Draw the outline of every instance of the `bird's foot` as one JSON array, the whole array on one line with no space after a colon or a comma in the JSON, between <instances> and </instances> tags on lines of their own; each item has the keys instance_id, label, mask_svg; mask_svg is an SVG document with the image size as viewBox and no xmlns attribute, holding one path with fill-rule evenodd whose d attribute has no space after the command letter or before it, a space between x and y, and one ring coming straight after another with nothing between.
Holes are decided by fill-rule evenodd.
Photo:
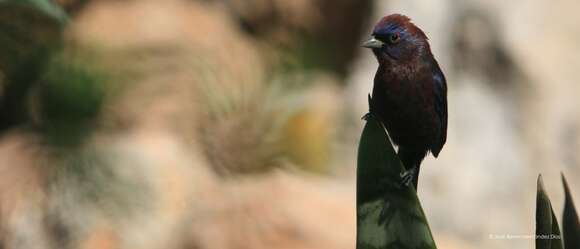
<instances>
[{"instance_id":1,"label":"bird's foot","mask_svg":"<svg viewBox=\"0 0 580 249\"><path fill-rule=\"evenodd\" d=\"M400 186L401 188L405 187L409 187L412 183L415 176L416 173L417 175L417 169L418 168L414 167L410 169L405 171L400 174L401 179Z\"/></svg>"},{"instance_id":2,"label":"bird's foot","mask_svg":"<svg viewBox=\"0 0 580 249\"><path fill-rule=\"evenodd\" d=\"M362 115L361 120L369 121L367 120L371 119L375 118L375 115L370 112L366 113L363 117Z\"/></svg>"}]
</instances>

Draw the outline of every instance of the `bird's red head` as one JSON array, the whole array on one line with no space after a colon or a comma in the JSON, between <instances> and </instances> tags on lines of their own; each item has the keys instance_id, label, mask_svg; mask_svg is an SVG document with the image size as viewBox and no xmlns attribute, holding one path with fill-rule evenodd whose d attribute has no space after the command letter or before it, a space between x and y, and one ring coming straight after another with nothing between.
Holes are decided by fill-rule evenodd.
<instances>
[{"instance_id":1,"label":"bird's red head","mask_svg":"<svg viewBox=\"0 0 580 249\"><path fill-rule=\"evenodd\" d=\"M423 56L431 56L430 48L428 43L428 39L424 32L412 23L409 17L399 14L392 14L381 19L374 28L371 39L364 43L363 46L372 49L380 62L386 62L398 64L410 62Z\"/></svg>"}]
</instances>

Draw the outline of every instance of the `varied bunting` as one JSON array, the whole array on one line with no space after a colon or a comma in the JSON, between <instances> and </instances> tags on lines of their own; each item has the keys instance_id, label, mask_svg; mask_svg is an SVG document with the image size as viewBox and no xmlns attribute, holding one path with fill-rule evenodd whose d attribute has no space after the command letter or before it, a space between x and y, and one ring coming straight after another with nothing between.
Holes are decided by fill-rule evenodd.
<instances>
[{"instance_id":1,"label":"varied bunting","mask_svg":"<svg viewBox=\"0 0 580 249\"><path fill-rule=\"evenodd\" d=\"M420 164L429 151L437 158L446 141L447 123L447 91L446 80L437 62L433 56L426 36L423 31L413 24L408 17L398 14L394 14L382 18L374 28L371 39L364 43L362 47L371 48L378 61L379 66L375 76L372 94L369 98L369 113L365 117L376 117L383 123L393 143L398 146L398 155L407 170L402 176L404 185L408 185L412 181L417 188Z\"/></svg>"}]
</instances>

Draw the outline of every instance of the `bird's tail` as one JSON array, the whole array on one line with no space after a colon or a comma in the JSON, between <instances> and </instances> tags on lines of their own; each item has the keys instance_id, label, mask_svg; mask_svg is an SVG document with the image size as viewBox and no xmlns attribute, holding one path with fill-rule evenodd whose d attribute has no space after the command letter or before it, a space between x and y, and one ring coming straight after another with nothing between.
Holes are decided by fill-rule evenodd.
<instances>
[{"instance_id":1,"label":"bird's tail","mask_svg":"<svg viewBox=\"0 0 580 249\"><path fill-rule=\"evenodd\" d=\"M418 163L415 167L415 172L413 176L413 184L416 191L417 191L418 184L418 180L420 171L420 163Z\"/></svg>"}]
</instances>

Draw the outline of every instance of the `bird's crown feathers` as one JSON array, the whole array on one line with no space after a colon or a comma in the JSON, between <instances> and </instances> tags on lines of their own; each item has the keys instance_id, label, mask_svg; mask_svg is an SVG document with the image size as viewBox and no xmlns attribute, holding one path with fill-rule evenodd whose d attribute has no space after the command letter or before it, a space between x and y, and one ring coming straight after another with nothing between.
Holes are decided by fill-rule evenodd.
<instances>
[{"instance_id":1,"label":"bird's crown feathers","mask_svg":"<svg viewBox=\"0 0 580 249\"><path fill-rule=\"evenodd\" d=\"M382 18L375 26L373 32L375 34L388 33L393 31L403 33L407 35L426 40L428 39L424 32L413 23L410 18L404 15L398 14L392 14Z\"/></svg>"}]
</instances>

